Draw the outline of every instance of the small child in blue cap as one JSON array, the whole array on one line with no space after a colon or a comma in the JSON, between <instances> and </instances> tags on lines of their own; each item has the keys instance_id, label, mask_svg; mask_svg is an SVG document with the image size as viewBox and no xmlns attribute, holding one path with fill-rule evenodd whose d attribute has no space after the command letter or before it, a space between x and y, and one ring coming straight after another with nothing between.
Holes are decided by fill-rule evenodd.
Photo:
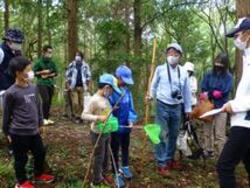
<instances>
[{"instance_id":1,"label":"small child in blue cap","mask_svg":"<svg viewBox=\"0 0 250 188\"><path fill-rule=\"evenodd\" d=\"M118 131L111 133L111 146L112 150L115 160L116 166L120 173L115 176L115 182L118 187L125 187L125 184L123 178L130 179L133 177L132 173L129 167L129 154L130 136L131 130L137 118L137 115L134 109L133 99L131 92L128 87L128 85L133 85L134 83L132 76L132 72L126 65L120 65L116 70L115 75L118 81L118 86L121 91L121 94L116 93L112 93L112 95L108 99L113 107L119 99L121 95L124 95L118 105L118 108L113 111L113 115L118 119L119 125ZM121 160L122 158L121 168L119 164L119 153L121 149ZM113 167L113 171L115 171L114 166Z\"/></svg>"}]
</instances>

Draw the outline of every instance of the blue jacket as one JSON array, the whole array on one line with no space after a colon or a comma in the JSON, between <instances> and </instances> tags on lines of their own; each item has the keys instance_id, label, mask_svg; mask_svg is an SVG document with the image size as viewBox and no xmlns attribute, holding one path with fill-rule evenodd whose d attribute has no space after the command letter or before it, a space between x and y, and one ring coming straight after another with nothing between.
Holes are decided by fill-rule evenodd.
<instances>
[{"instance_id":1,"label":"blue jacket","mask_svg":"<svg viewBox=\"0 0 250 188\"><path fill-rule=\"evenodd\" d=\"M208 95L210 99L211 99L215 106L215 108L219 108L223 106L227 101L228 103L229 94L232 89L233 79L232 74L228 72L225 74L221 75L216 74L212 71L209 71L204 77L201 84L201 88L202 92L208 92ZM217 90L222 92L222 98L218 99L215 99L212 94L214 90Z\"/></svg>"},{"instance_id":2,"label":"blue jacket","mask_svg":"<svg viewBox=\"0 0 250 188\"><path fill-rule=\"evenodd\" d=\"M131 128L125 128L122 126L127 126L131 123L133 123L136 121L137 117L137 115L134 109L134 107L132 95L130 91L127 87L123 87L125 88L120 88L123 94L125 91L125 94L122 99L118 105L118 109L117 109L113 111L113 115L118 118L119 125L118 132L119 133L129 133L131 130ZM109 97L110 104L113 106L114 106L120 97L121 95L116 92L112 92L114 93Z\"/></svg>"}]
</instances>

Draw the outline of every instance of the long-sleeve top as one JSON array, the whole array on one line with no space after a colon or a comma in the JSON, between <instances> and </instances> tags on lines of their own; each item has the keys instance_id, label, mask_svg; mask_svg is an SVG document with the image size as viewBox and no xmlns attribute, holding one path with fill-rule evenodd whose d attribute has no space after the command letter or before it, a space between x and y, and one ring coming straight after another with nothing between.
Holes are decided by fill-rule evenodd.
<instances>
[{"instance_id":1,"label":"long-sleeve top","mask_svg":"<svg viewBox=\"0 0 250 188\"><path fill-rule=\"evenodd\" d=\"M250 73L250 48L249 48L244 51L243 60L243 70L241 79L239 84L237 88L236 95L234 99L230 101L231 106L233 112L231 118L231 126L239 126L243 127L250 128Z\"/></svg>"},{"instance_id":2,"label":"long-sleeve top","mask_svg":"<svg viewBox=\"0 0 250 188\"><path fill-rule=\"evenodd\" d=\"M56 76L58 72L57 67L53 60L49 59L47 61L47 59L43 57L39 59L38 59L35 64L33 68L33 69L35 73L38 72L45 70L50 70L50 73L55 73ZM44 78L43 79L41 75L36 75L37 79L37 83L38 85L51 86L49 87L54 86L55 82L55 81L54 77Z\"/></svg>"},{"instance_id":3,"label":"long-sleeve top","mask_svg":"<svg viewBox=\"0 0 250 188\"><path fill-rule=\"evenodd\" d=\"M204 77L201 84L201 88L202 92L208 92L208 95L210 99L211 99L215 106L215 108L219 108L223 106L229 99L229 95L232 89L233 79L232 75L228 72L224 74L219 74L213 72L213 71L209 71ZM216 90L222 92L222 97L217 99L215 98L214 97L212 93Z\"/></svg>"},{"instance_id":4,"label":"long-sleeve top","mask_svg":"<svg viewBox=\"0 0 250 188\"><path fill-rule=\"evenodd\" d=\"M117 102L122 95L122 98L117 106L113 112L113 115L118 118L119 126L117 133L127 133L131 131L131 128L129 128L123 127L129 125L137 120L137 113L135 112L132 94L128 88L126 87L120 87L121 93L123 94L118 94L117 92L113 92L111 96L109 98L110 104L114 107Z\"/></svg>"},{"instance_id":5,"label":"long-sleeve top","mask_svg":"<svg viewBox=\"0 0 250 188\"><path fill-rule=\"evenodd\" d=\"M152 80L150 92L150 96L157 99L164 103L171 105L180 104L184 103L184 108L185 112L191 112L192 103L191 98L192 100L192 96L187 72L184 68L178 65L174 68L166 63L163 64L158 66L156 69ZM176 99L171 96L171 93L175 91L179 91L181 94L183 99L181 100ZM168 75L167 65L170 69L170 74L172 82L171 86ZM178 68L180 71L180 78L178 75Z\"/></svg>"},{"instance_id":6,"label":"long-sleeve top","mask_svg":"<svg viewBox=\"0 0 250 188\"><path fill-rule=\"evenodd\" d=\"M11 134L18 135L25 135L29 136L38 134L39 130L39 126L43 124L43 117L41 105L37 87L31 84L24 88L14 84L4 93L3 106L3 132L7 135Z\"/></svg>"},{"instance_id":7,"label":"long-sleeve top","mask_svg":"<svg viewBox=\"0 0 250 188\"><path fill-rule=\"evenodd\" d=\"M70 63L67 69L66 74L66 81L68 82L70 89L74 89L77 85L77 79L79 74L81 75L81 79L82 87L86 88L87 86L87 81L90 81L91 79L91 73L89 65L84 61L81 62L80 73L78 69L77 70L77 65L76 61L72 61L74 62Z\"/></svg>"},{"instance_id":8,"label":"long-sleeve top","mask_svg":"<svg viewBox=\"0 0 250 188\"><path fill-rule=\"evenodd\" d=\"M96 133L100 133L99 132L97 128L97 119L99 115L103 115L107 116L110 112L111 110L111 106L108 99L102 96L97 93L93 95L90 100L83 112L82 115L82 119L86 120L91 121L91 130Z\"/></svg>"}]
</instances>

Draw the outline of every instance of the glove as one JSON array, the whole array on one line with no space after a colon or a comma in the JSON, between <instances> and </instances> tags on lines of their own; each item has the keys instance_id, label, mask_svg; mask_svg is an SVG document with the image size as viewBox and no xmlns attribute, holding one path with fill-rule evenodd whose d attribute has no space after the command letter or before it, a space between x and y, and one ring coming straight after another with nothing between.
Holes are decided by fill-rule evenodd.
<instances>
[{"instance_id":1,"label":"glove","mask_svg":"<svg viewBox=\"0 0 250 188\"><path fill-rule=\"evenodd\" d=\"M204 93L200 93L199 98L200 101L203 101L208 99L208 95L207 92L202 92Z\"/></svg>"},{"instance_id":2,"label":"glove","mask_svg":"<svg viewBox=\"0 0 250 188\"><path fill-rule=\"evenodd\" d=\"M218 90L214 90L212 93L212 95L215 99L219 99L222 98L222 92Z\"/></svg>"}]
</instances>

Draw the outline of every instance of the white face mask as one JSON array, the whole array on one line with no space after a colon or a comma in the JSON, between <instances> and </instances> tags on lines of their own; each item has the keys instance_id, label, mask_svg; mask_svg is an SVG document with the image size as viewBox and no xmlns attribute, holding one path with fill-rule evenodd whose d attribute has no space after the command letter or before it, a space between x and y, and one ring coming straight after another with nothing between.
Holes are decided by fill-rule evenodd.
<instances>
[{"instance_id":1,"label":"white face mask","mask_svg":"<svg viewBox=\"0 0 250 188\"><path fill-rule=\"evenodd\" d=\"M241 41L240 37L236 37L238 38L234 39L234 44L239 50L243 50L247 48L247 42Z\"/></svg>"},{"instance_id":2,"label":"white face mask","mask_svg":"<svg viewBox=\"0 0 250 188\"><path fill-rule=\"evenodd\" d=\"M34 79L34 75L35 76L33 71L29 71L27 74L27 76L28 80L32 81Z\"/></svg>"},{"instance_id":3,"label":"white face mask","mask_svg":"<svg viewBox=\"0 0 250 188\"><path fill-rule=\"evenodd\" d=\"M75 56L75 61L81 61L81 57L79 56Z\"/></svg>"},{"instance_id":4,"label":"white face mask","mask_svg":"<svg viewBox=\"0 0 250 188\"><path fill-rule=\"evenodd\" d=\"M179 61L179 57L173 56L168 56L167 58L167 62L171 65L177 64Z\"/></svg>"},{"instance_id":5,"label":"white face mask","mask_svg":"<svg viewBox=\"0 0 250 188\"><path fill-rule=\"evenodd\" d=\"M16 43L12 42L10 45L10 48L13 50L21 50L22 45L20 43Z\"/></svg>"}]
</instances>

